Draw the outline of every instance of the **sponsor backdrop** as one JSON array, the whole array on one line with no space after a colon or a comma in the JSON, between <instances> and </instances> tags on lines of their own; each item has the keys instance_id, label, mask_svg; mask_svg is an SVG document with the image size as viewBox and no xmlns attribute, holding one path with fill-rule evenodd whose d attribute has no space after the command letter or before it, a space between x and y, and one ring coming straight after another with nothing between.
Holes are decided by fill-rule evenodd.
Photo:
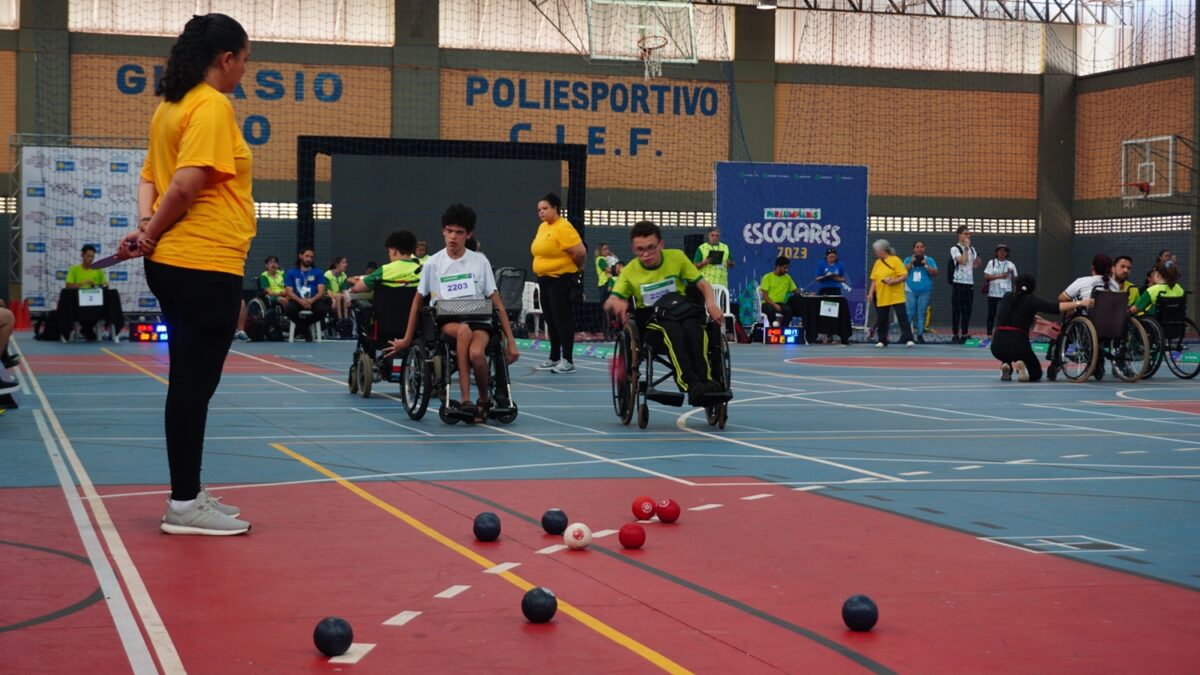
<instances>
[{"instance_id":1,"label":"sponsor backdrop","mask_svg":"<svg viewBox=\"0 0 1200 675\"><path fill-rule=\"evenodd\" d=\"M858 326L866 321L865 295L867 232L867 167L859 166L719 162L716 166L716 220L723 242L728 243L735 266L729 272L730 294L739 299L743 313L749 305L763 275L773 270L776 257L785 256L791 259L790 275L803 292L816 292L816 266L821 263L828 248L837 248L851 289L843 295L848 295L852 322Z\"/></svg>"},{"instance_id":2,"label":"sponsor backdrop","mask_svg":"<svg viewBox=\"0 0 1200 675\"><path fill-rule=\"evenodd\" d=\"M136 188L145 150L27 146L22 148L20 207L22 226L22 288L33 312L44 312L55 308L69 268L79 263L82 245L91 244L97 248L97 259L113 254L122 236L137 225ZM140 260L118 264L106 270L109 286L119 291L125 312L158 312L158 302L148 289Z\"/></svg>"}]
</instances>

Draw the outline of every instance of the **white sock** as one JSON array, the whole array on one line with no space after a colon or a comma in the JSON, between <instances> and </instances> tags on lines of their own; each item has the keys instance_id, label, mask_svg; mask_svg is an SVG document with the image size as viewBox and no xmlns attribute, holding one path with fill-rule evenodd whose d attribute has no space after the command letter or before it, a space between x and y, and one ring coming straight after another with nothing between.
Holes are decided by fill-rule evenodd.
<instances>
[{"instance_id":1,"label":"white sock","mask_svg":"<svg viewBox=\"0 0 1200 675\"><path fill-rule=\"evenodd\" d=\"M173 510L179 513L186 511L194 506L197 500L196 499L188 500L181 500L183 501L173 500L169 500L169 507Z\"/></svg>"}]
</instances>

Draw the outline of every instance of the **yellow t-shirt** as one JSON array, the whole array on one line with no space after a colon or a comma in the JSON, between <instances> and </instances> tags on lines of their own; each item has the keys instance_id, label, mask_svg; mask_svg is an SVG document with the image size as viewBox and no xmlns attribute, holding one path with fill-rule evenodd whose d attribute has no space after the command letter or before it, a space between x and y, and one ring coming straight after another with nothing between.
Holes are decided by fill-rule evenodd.
<instances>
[{"instance_id":1,"label":"yellow t-shirt","mask_svg":"<svg viewBox=\"0 0 1200 675\"><path fill-rule=\"evenodd\" d=\"M531 246L531 252L533 256L533 270L536 276L559 276L578 272L579 268L567 250L583 242L572 224L564 218L560 217L551 223L541 222Z\"/></svg>"},{"instance_id":2,"label":"yellow t-shirt","mask_svg":"<svg viewBox=\"0 0 1200 675\"><path fill-rule=\"evenodd\" d=\"M201 189L183 217L162 235L151 258L156 262L190 269L221 272L242 276L250 243L256 233L252 185L252 155L243 137L229 99L205 82L194 87L178 103L160 102L150 124L149 147L141 173L142 178L154 184L158 194L154 209L165 194L177 169L185 167L203 167L211 169L208 183Z\"/></svg>"},{"instance_id":3,"label":"yellow t-shirt","mask_svg":"<svg viewBox=\"0 0 1200 675\"><path fill-rule=\"evenodd\" d=\"M902 261L894 255L882 260L877 259L871 271L870 278L875 283L875 291L876 305L882 307L906 303L905 286L903 282L892 285L884 284L883 279L896 276L906 277L907 271Z\"/></svg>"}]
</instances>

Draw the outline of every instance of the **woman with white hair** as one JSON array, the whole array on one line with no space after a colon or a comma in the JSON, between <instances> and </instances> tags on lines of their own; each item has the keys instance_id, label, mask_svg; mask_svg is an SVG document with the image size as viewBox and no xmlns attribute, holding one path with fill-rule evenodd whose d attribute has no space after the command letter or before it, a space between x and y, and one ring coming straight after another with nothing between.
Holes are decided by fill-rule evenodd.
<instances>
[{"instance_id":1,"label":"woman with white hair","mask_svg":"<svg viewBox=\"0 0 1200 675\"><path fill-rule=\"evenodd\" d=\"M901 330L900 341L905 342L907 347L913 347L914 343L910 323L907 315L904 283L907 278L907 269L887 240L881 239L872 244L876 259L870 274L871 284L867 291L867 303L874 302L876 310L876 321L877 349L888 346L888 329L890 325L890 314L894 311Z\"/></svg>"}]
</instances>

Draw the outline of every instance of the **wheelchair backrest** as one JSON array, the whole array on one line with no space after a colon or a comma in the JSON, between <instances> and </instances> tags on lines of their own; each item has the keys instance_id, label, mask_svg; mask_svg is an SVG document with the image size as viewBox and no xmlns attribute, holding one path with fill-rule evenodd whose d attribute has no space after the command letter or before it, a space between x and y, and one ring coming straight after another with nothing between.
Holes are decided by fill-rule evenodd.
<instances>
[{"instance_id":1,"label":"wheelchair backrest","mask_svg":"<svg viewBox=\"0 0 1200 675\"><path fill-rule=\"evenodd\" d=\"M402 338L406 330L410 310L416 294L416 287L390 287L381 285L375 289L373 302L375 321L375 340L381 343L394 338Z\"/></svg>"},{"instance_id":2,"label":"wheelchair backrest","mask_svg":"<svg viewBox=\"0 0 1200 675\"><path fill-rule=\"evenodd\" d=\"M519 312L522 308L522 304L527 274L525 270L512 267L500 267L495 270L496 288L507 312Z\"/></svg>"},{"instance_id":3,"label":"wheelchair backrest","mask_svg":"<svg viewBox=\"0 0 1200 675\"><path fill-rule=\"evenodd\" d=\"M1156 308L1155 312L1157 320L1165 327L1172 327L1182 325L1186 317L1186 297L1163 297L1160 295L1155 302Z\"/></svg>"},{"instance_id":4,"label":"wheelchair backrest","mask_svg":"<svg viewBox=\"0 0 1200 675\"><path fill-rule=\"evenodd\" d=\"M1122 292L1104 291L1096 290L1091 296L1095 301L1095 305L1088 314L1095 326L1099 339L1114 339L1122 337L1125 331L1126 323L1129 319L1128 306L1128 295Z\"/></svg>"}]
</instances>

